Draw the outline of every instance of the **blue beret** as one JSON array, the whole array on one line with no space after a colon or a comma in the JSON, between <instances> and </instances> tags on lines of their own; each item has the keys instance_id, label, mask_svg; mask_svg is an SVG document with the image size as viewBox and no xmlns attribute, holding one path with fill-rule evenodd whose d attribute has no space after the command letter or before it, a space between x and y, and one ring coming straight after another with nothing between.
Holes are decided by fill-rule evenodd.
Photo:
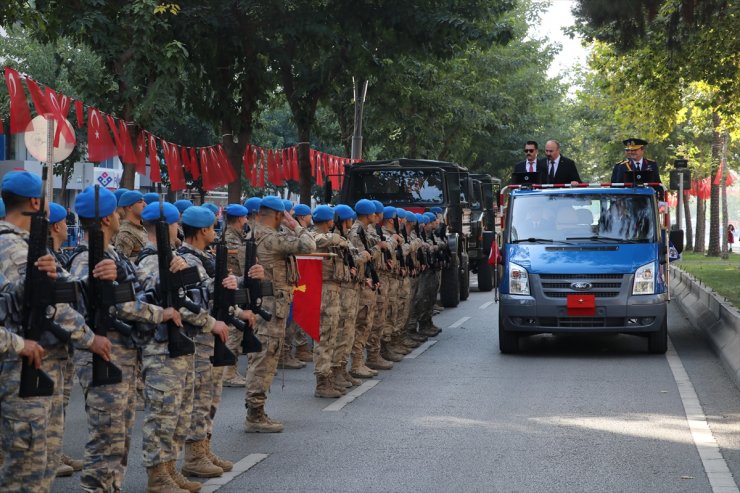
<instances>
[{"instance_id":1,"label":"blue beret","mask_svg":"<svg viewBox=\"0 0 740 493\"><path fill-rule=\"evenodd\" d=\"M311 210L307 205L303 204L297 204L294 208L293 212L295 216L304 216L311 215Z\"/></svg>"},{"instance_id":2,"label":"blue beret","mask_svg":"<svg viewBox=\"0 0 740 493\"><path fill-rule=\"evenodd\" d=\"M419 213L414 213L415 217L416 217L418 222L421 224L423 223L423 215Z\"/></svg>"},{"instance_id":3,"label":"blue beret","mask_svg":"<svg viewBox=\"0 0 740 493\"><path fill-rule=\"evenodd\" d=\"M121 196L118 200L118 207L125 207L130 206L142 200L143 200L144 196L138 191L128 191L121 195Z\"/></svg>"},{"instance_id":4,"label":"blue beret","mask_svg":"<svg viewBox=\"0 0 740 493\"><path fill-rule=\"evenodd\" d=\"M279 212L285 212L285 205L282 199L278 197L274 196L269 196L262 198L260 208L267 208Z\"/></svg>"},{"instance_id":5,"label":"blue beret","mask_svg":"<svg viewBox=\"0 0 740 493\"><path fill-rule=\"evenodd\" d=\"M142 220L149 222L153 222L160 219L160 202L158 201L147 205L142 212ZM168 202L163 202L163 211L165 219L168 224L172 224L178 222L180 217L180 212L176 206Z\"/></svg>"},{"instance_id":6,"label":"blue beret","mask_svg":"<svg viewBox=\"0 0 740 493\"><path fill-rule=\"evenodd\" d=\"M412 212L408 211L406 213L406 220L413 223L418 222L418 220L416 214Z\"/></svg>"},{"instance_id":7,"label":"blue beret","mask_svg":"<svg viewBox=\"0 0 740 493\"><path fill-rule=\"evenodd\" d=\"M436 207L430 207L430 212L434 213L435 214L440 214L443 212L442 208L434 206Z\"/></svg>"},{"instance_id":8,"label":"blue beret","mask_svg":"<svg viewBox=\"0 0 740 493\"><path fill-rule=\"evenodd\" d=\"M225 209L227 215L234 217L243 217L248 215L247 209L243 206L239 204L228 204Z\"/></svg>"},{"instance_id":9,"label":"blue beret","mask_svg":"<svg viewBox=\"0 0 740 493\"><path fill-rule=\"evenodd\" d=\"M365 199L362 199L356 202L354 211L359 215L367 215L374 214L376 210L375 204L369 200Z\"/></svg>"},{"instance_id":10,"label":"blue beret","mask_svg":"<svg viewBox=\"0 0 740 493\"><path fill-rule=\"evenodd\" d=\"M251 197L244 202L244 206L247 208L249 215L256 212L260 209L262 199L259 197Z\"/></svg>"},{"instance_id":11,"label":"blue beret","mask_svg":"<svg viewBox=\"0 0 740 493\"><path fill-rule=\"evenodd\" d=\"M82 193L78 194L75 200L75 211L80 218L84 218L91 219L95 217L95 186L88 186ZM99 217L103 218L113 214L117 206L115 195L105 188L99 188Z\"/></svg>"},{"instance_id":12,"label":"blue beret","mask_svg":"<svg viewBox=\"0 0 740 493\"><path fill-rule=\"evenodd\" d=\"M405 219L406 217L406 210L402 208L396 208L397 213L399 218L401 218Z\"/></svg>"},{"instance_id":13,"label":"blue beret","mask_svg":"<svg viewBox=\"0 0 740 493\"><path fill-rule=\"evenodd\" d=\"M186 225L197 228L207 228L214 225L215 221L215 214L205 206L194 206L187 209L182 216L182 222Z\"/></svg>"},{"instance_id":14,"label":"blue beret","mask_svg":"<svg viewBox=\"0 0 740 493\"><path fill-rule=\"evenodd\" d=\"M54 224L65 219L67 214L65 208L58 204L52 202L49 205L49 223Z\"/></svg>"},{"instance_id":15,"label":"blue beret","mask_svg":"<svg viewBox=\"0 0 740 493\"><path fill-rule=\"evenodd\" d=\"M190 200L184 199L180 199L175 202L174 205L178 210L181 214L182 213L188 208L193 206L193 204Z\"/></svg>"},{"instance_id":16,"label":"blue beret","mask_svg":"<svg viewBox=\"0 0 740 493\"><path fill-rule=\"evenodd\" d=\"M200 206L205 208L214 214L214 218L217 213L218 213L219 207L212 203L205 203Z\"/></svg>"},{"instance_id":17,"label":"blue beret","mask_svg":"<svg viewBox=\"0 0 740 493\"><path fill-rule=\"evenodd\" d=\"M391 219L397 216L397 209L394 207L389 206L384 208L383 213L384 219Z\"/></svg>"},{"instance_id":18,"label":"blue beret","mask_svg":"<svg viewBox=\"0 0 740 493\"><path fill-rule=\"evenodd\" d=\"M41 178L38 176L27 171L11 171L4 176L2 182L2 190L20 196L30 198L41 198Z\"/></svg>"},{"instance_id":19,"label":"blue beret","mask_svg":"<svg viewBox=\"0 0 740 493\"><path fill-rule=\"evenodd\" d=\"M129 191L129 189L124 188L120 188L113 192L118 202L120 200L121 196L125 193Z\"/></svg>"},{"instance_id":20,"label":"blue beret","mask_svg":"<svg viewBox=\"0 0 740 493\"><path fill-rule=\"evenodd\" d=\"M143 198L146 204L148 204L159 201L159 194L152 192L143 195Z\"/></svg>"},{"instance_id":21,"label":"blue beret","mask_svg":"<svg viewBox=\"0 0 740 493\"><path fill-rule=\"evenodd\" d=\"M318 205L314 210L312 216L314 222L323 222L328 221L333 219L335 211L330 206L326 205Z\"/></svg>"},{"instance_id":22,"label":"blue beret","mask_svg":"<svg viewBox=\"0 0 740 493\"><path fill-rule=\"evenodd\" d=\"M423 215L431 220L430 221L430 222L436 220L436 214L435 214L431 212L425 212Z\"/></svg>"},{"instance_id":23,"label":"blue beret","mask_svg":"<svg viewBox=\"0 0 740 493\"><path fill-rule=\"evenodd\" d=\"M0 199L0 218L4 218L6 215L5 207L4 202L1 197Z\"/></svg>"},{"instance_id":24,"label":"blue beret","mask_svg":"<svg viewBox=\"0 0 740 493\"><path fill-rule=\"evenodd\" d=\"M344 204L340 204L334 207L334 212L342 221L354 218L354 211L348 206Z\"/></svg>"},{"instance_id":25,"label":"blue beret","mask_svg":"<svg viewBox=\"0 0 740 493\"><path fill-rule=\"evenodd\" d=\"M293 204L291 201L283 199L283 202L285 210L286 211L290 212L293 208Z\"/></svg>"},{"instance_id":26,"label":"blue beret","mask_svg":"<svg viewBox=\"0 0 740 493\"><path fill-rule=\"evenodd\" d=\"M375 206L375 213L380 214L384 212L384 208L383 204L379 201L377 200L372 200L372 201Z\"/></svg>"}]
</instances>

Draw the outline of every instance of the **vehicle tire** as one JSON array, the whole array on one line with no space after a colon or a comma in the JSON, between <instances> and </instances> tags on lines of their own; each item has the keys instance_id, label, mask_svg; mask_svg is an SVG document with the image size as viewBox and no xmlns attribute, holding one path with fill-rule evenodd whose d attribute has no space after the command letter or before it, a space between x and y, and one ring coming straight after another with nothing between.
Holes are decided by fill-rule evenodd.
<instances>
[{"instance_id":1,"label":"vehicle tire","mask_svg":"<svg viewBox=\"0 0 740 493\"><path fill-rule=\"evenodd\" d=\"M648 334L648 351L653 354L662 354L666 353L667 349L667 317L665 317L662 325L659 331L652 333Z\"/></svg>"},{"instance_id":2,"label":"vehicle tire","mask_svg":"<svg viewBox=\"0 0 740 493\"><path fill-rule=\"evenodd\" d=\"M462 257L462 264L460 268L460 300L463 301L468 299L470 291L470 280L469 261L468 257L465 253Z\"/></svg>"},{"instance_id":3,"label":"vehicle tire","mask_svg":"<svg viewBox=\"0 0 740 493\"><path fill-rule=\"evenodd\" d=\"M477 264L477 271L478 287L479 291L484 292L490 292L493 288L493 270L487 259L480 259Z\"/></svg>"},{"instance_id":4,"label":"vehicle tire","mask_svg":"<svg viewBox=\"0 0 740 493\"><path fill-rule=\"evenodd\" d=\"M457 255L453 255L451 260L449 266L441 271L440 296L440 301L443 307L449 308L458 306L460 299L460 279L458 269L458 259Z\"/></svg>"},{"instance_id":5,"label":"vehicle tire","mask_svg":"<svg viewBox=\"0 0 740 493\"><path fill-rule=\"evenodd\" d=\"M519 352L519 337L518 333L506 331L503 324L500 311L499 312L499 344L500 352L506 354L513 354Z\"/></svg>"}]
</instances>

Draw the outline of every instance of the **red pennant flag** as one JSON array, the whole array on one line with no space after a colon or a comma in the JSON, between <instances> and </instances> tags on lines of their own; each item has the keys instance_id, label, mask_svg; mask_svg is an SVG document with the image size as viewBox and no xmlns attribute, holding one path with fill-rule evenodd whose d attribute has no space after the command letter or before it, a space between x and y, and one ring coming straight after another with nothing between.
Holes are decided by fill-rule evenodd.
<instances>
[{"instance_id":1,"label":"red pennant flag","mask_svg":"<svg viewBox=\"0 0 740 493\"><path fill-rule=\"evenodd\" d=\"M113 139L115 143L116 151L117 155L122 159L123 155L122 142L121 144L120 136L118 130L118 125L115 118L110 115L105 115L106 120L110 128Z\"/></svg>"},{"instance_id":2,"label":"red pennant flag","mask_svg":"<svg viewBox=\"0 0 740 493\"><path fill-rule=\"evenodd\" d=\"M260 149L260 166L258 171L259 177L258 182L258 186L262 188L266 186L265 180L266 162L264 149Z\"/></svg>"},{"instance_id":3,"label":"red pennant flag","mask_svg":"<svg viewBox=\"0 0 740 493\"><path fill-rule=\"evenodd\" d=\"M47 106L47 101L44 95L39 87L36 82L32 79L26 77L26 81L32 100L34 104L37 115L45 115L52 112Z\"/></svg>"},{"instance_id":4,"label":"red pennant flag","mask_svg":"<svg viewBox=\"0 0 740 493\"><path fill-rule=\"evenodd\" d=\"M209 169L209 179L213 189L223 185L223 173L221 169L221 164L218 158L218 156L213 146L207 148L208 155Z\"/></svg>"},{"instance_id":5,"label":"red pennant flag","mask_svg":"<svg viewBox=\"0 0 740 493\"><path fill-rule=\"evenodd\" d=\"M719 167L715 175L715 177L713 183L715 186L719 186L721 183L721 179L723 174L724 168L724 161L722 160L721 159Z\"/></svg>"},{"instance_id":6,"label":"red pennant flag","mask_svg":"<svg viewBox=\"0 0 740 493\"><path fill-rule=\"evenodd\" d=\"M190 157L188 149L188 148L184 147L184 146L180 148L181 156L181 161L183 165L184 170L189 172L192 177L192 172L191 168Z\"/></svg>"},{"instance_id":7,"label":"red pennant flag","mask_svg":"<svg viewBox=\"0 0 740 493\"><path fill-rule=\"evenodd\" d=\"M26 132L32 120L25 92L18 72L9 67L5 67L5 79L8 90L10 101L10 134Z\"/></svg>"},{"instance_id":8,"label":"red pennant flag","mask_svg":"<svg viewBox=\"0 0 740 493\"><path fill-rule=\"evenodd\" d=\"M100 112L96 108L90 107L88 109L88 160L95 162L100 162L111 158L117 154L116 146L113 143L107 129Z\"/></svg>"},{"instance_id":9,"label":"red pennant flag","mask_svg":"<svg viewBox=\"0 0 740 493\"><path fill-rule=\"evenodd\" d=\"M133 148L128 125L124 120L119 120L120 129L119 132L119 137L121 144L121 152L120 156L122 161L127 164L136 164L136 155Z\"/></svg>"},{"instance_id":10,"label":"red pennant flag","mask_svg":"<svg viewBox=\"0 0 740 493\"><path fill-rule=\"evenodd\" d=\"M251 179L251 163L250 163L252 148L251 144L248 144L245 148L242 158L242 163L244 170L246 179Z\"/></svg>"},{"instance_id":11,"label":"red pennant flag","mask_svg":"<svg viewBox=\"0 0 740 493\"><path fill-rule=\"evenodd\" d=\"M322 281L322 259L314 257L299 257L297 259L299 278L294 288L293 309L293 320L315 341L319 341L320 329L320 316Z\"/></svg>"},{"instance_id":12,"label":"red pennant flag","mask_svg":"<svg viewBox=\"0 0 740 493\"><path fill-rule=\"evenodd\" d=\"M84 116L83 104L82 101L76 100L75 99L74 103L77 122L78 128L82 128L83 124Z\"/></svg>"},{"instance_id":13,"label":"red pennant flag","mask_svg":"<svg viewBox=\"0 0 740 493\"><path fill-rule=\"evenodd\" d=\"M202 184L204 190L211 190L216 187L214 187L211 182L211 165L209 159L207 148L200 148L199 151L201 168Z\"/></svg>"},{"instance_id":14,"label":"red pennant flag","mask_svg":"<svg viewBox=\"0 0 740 493\"><path fill-rule=\"evenodd\" d=\"M194 148L190 148L190 155L191 173L194 181L201 177L200 169L198 161L196 149Z\"/></svg>"},{"instance_id":15,"label":"red pennant flag","mask_svg":"<svg viewBox=\"0 0 740 493\"><path fill-rule=\"evenodd\" d=\"M159 158L157 154L156 143L156 137L148 132L149 162L150 160L150 180L155 183L160 183L161 181L160 165Z\"/></svg>"},{"instance_id":16,"label":"red pennant flag","mask_svg":"<svg viewBox=\"0 0 740 493\"><path fill-rule=\"evenodd\" d=\"M71 101L67 96L56 92L47 86L45 95L47 108L53 116L56 123L55 137L53 143L55 147L59 146L60 135L64 135L66 142L75 142L75 136L66 120L68 114L71 106Z\"/></svg>"},{"instance_id":17,"label":"red pennant flag","mask_svg":"<svg viewBox=\"0 0 740 493\"><path fill-rule=\"evenodd\" d=\"M170 182L170 186L172 190L182 190L187 189L182 166L180 162L180 153L179 148L177 145L162 141L163 149L165 153L165 161Z\"/></svg>"},{"instance_id":18,"label":"red pennant flag","mask_svg":"<svg viewBox=\"0 0 740 493\"><path fill-rule=\"evenodd\" d=\"M218 144L216 149L221 161L227 180L226 184L232 183L238 179L238 178L229 158L222 144Z\"/></svg>"},{"instance_id":19,"label":"red pennant flag","mask_svg":"<svg viewBox=\"0 0 740 493\"><path fill-rule=\"evenodd\" d=\"M298 163L298 159L297 152L293 152L293 157L291 160L291 177L292 175L294 181L299 181L300 179L300 173Z\"/></svg>"},{"instance_id":20,"label":"red pennant flag","mask_svg":"<svg viewBox=\"0 0 740 493\"><path fill-rule=\"evenodd\" d=\"M314 175L316 179L316 184L319 186L323 186L324 182L323 174L321 170L320 166L316 166Z\"/></svg>"},{"instance_id":21,"label":"red pennant flag","mask_svg":"<svg viewBox=\"0 0 740 493\"><path fill-rule=\"evenodd\" d=\"M134 152L136 157L135 162L135 169L138 174L142 175L146 175L146 140L143 130L138 135L137 139L136 148Z\"/></svg>"}]
</instances>

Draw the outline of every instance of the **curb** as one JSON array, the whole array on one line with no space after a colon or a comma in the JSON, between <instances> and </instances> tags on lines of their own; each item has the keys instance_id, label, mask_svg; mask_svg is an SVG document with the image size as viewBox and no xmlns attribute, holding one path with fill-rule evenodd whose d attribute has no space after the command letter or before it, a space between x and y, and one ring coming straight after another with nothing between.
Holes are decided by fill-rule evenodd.
<instances>
[{"instance_id":1,"label":"curb","mask_svg":"<svg viewBox=\"0 0 740 493\"><path fill-rule=\"evenodd\" d=\"M734 384L740 389L740 311L729 302L723 301L709 288L699 284L697 280L677 267L671 266L671 276L670 287L672 291L671 297L683 310L694 327L704 332L712 347L718 355Z\"/></svg>"}]
</instances>

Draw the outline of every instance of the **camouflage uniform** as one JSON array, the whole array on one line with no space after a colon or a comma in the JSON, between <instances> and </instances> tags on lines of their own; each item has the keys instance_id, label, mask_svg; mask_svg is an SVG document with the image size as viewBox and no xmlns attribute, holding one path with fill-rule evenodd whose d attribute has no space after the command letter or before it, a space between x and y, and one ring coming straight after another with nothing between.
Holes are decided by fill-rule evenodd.
<instances>
[{"instance_id":1,"label":"camouflage uniform","mask_svg":"<svg viewBox=\"0 0 740 493\"><path fill-rule=\"evenodd\" d=\"M434 305L436 301L441 279L441 269L438 263L434 268L430 269L425 283L424 292L421 298L421 304L419 318L418 317L420 331L433 332L433 324L432 320ZM432 256L436 256L438 251L442 248L441 241L429 232L427 235L427 242L430 246Z\"/></svg>"},{"instance_id":2,"label":"camouflage uniform","mask_svg":"<svg viewBox=\"0 0 740 493\"><path fill-rule=\"evenodd\" d=\"M133 334L123 334L108 327L108 336L112 344L111 360L123 373L122 382L115 384L93 386L92 354L87 351L76 351L75 358L78 378L85 394L85 406L88 418L88 439L85 449L85 458L81 480L82 489L86 491L112 491L121 489L127 466L131 431L134 423L137 397L136 388L137 346L140 341L138 332L135 326ZM150 324L162 323L163 308L138 300L116 305L115 316L127 322ZM105 256L113 259L128 278L134 278L137 295L143 293L140 284L136 281L137 275L134 267L118 254L112 246L108 246ZM89 251L85 250L75 255L70 262L71 275L83 280L87 279ZM85 247L85 242L81 242L81 246Z\"/></svg>"},{"instance_id":3,"label":"camouflage uniform","mask_svg":"<svg viewBox=\"0 0 740 493\"><path fill-rule=\"evenodd\" d=\"M64 373L68 357L67 345L46 331L42 336L40 343L46 351L41 369L54 381L54 394L50 397L19 398L21 359L17 356L18 340L11 335L10 339L16 350L3 354L0 364L0 416L2 420L2 437L3 467L0 479L0 491L49 491L60 461L63 437ZM8 232L0 235L0 274L4 275L8 283L22 285L25 278L29 233L6 221L0 221L0 231ZM82 316L67 304L57 304L54 320L69 334L70 340L76 347L86 349L93 343L94 335L86 325ZM7 330L17 335L22 331L21 324L9 317L5 323ZM62 277L68 273L60 270Z\"/></svg>"},{"instance_id":4,"label":"camouflage uniform","mask_svg":"<svg viewBox=\"0 0 740 493\"><path fill-rule=\"evenodd\" d=\"M395 278L395 272L397 269L395 262L391 269L384 260L384 253L379 251L375 265L381 282L381 288L377 293L377 301L373 329L368 337L367 350L369 359L378 359L381 347L381 341L386 339L386 333L390 333L388 317L388 310L391 303L391 292L394 297L397 295L398 285ZM383 234L389 247L391 261L396 248L396 242L393 238L393 233L387 229L382 228ZM382 240L373 227L374 236L378 241Z\"/></svg>"},{"instance_id":5,"label":"camouflage uniform","mask_svg":"<svg viewBox=\"0 0 740 493\"><path fill-rule=\"evenodd\" d=\"M245 233L230 225L225 232L225 238L229 252L227 263L229 269L235 276L243 276L245 268ZM227 342L227 346L237 357L241 352L241 345L243 338L243 333L229 324L229 336Z\"/></svg>"},{"instance_id":6,"label":"camouflage uniform","mask_svg":"<svg viewBox=\"0 0 740 493\"><path fill-rule=\"evenodd\" d=\"M422 266L418 259L420 249L423 255L422 240L416 234L416 232L412 230L408 235L410 246L410 254L416 269L416 276L411 278L404 320L405 320L405 330L409 333L416 333L416 329L418 322L418 309L414 304L423 275L427 270L422 270Z\"/></svg>"},{"instance_id":7,"label":"camouflage uniform","mask_svg":"<svg viewBox=\"0 0 740 493\"><path fill-rule=\"evenodd\" d=\"M355 316L358 306L358 294L360 290L359 283L364 282L363 267L360 263L359 251L349 243L349 253L352 257L358 272L353 278L348 270L345 278L341 281L340 286L341 293L339 311L344 316L340 316L337 330L336 343L331 358L332 371L339 371L345 379L352 381L346 370L347 365L354 341L355 335Z\"/></svg>"},{"instance_id":8,"label":"camouflage uniform","mask_svg":"<svg viewBox=\"0 0 740 493\"><path fill-rule=\"evenodd\" d=\"M269 323L258 317L256 336L262 342L263 350L252 355L247 374L246 394L245 399L249 414L258 419L264 416L264 405L267 399L266 395L276 372L278 359L284 337L289 306L293 298L293 286L298 278L297 266L294 254L309 253L315 250L316 245L308 230L298 226L295 232L291 234L257 223L253 230L254 237L257 247L257 257L265 271L265 279L273 283L273 296L263 297L263 307L274 315Z\"/></svg>"},{"instance_id":9,"label":"camouflage uniform","mask_svg":"<svg viewBox=\"0 0 740 493\"><path fill-rule=\"evenodd\" d=\"M373 325L377 300L377 296L375 290L362 283L358 293L358 303L355 321L355 335L351 353L352 357L352 371L357 371L358 368L364 367L364 350ZM369 250L367 250L360 238L359 230L364 227L360 221L355 221L348 233L348 238L355 248L361 252L368 251L373 259L379 253L379 249L372 247L370 243L370 237L367 238ZM370 277L366 267L363 273L365 277Z\"/></svg>"},{"instance_id":10,"label":"camouflage uniform","mask_svg":"<svg viewBox=\"0 0 740 493\"><path fill-rule=\"evenodd\" d=\"M139 253L147 242L147 234L142 224L136 224L128 220L122 220L120 228L116 236L114 245L116 250L123 256L127 257L132 262L134 263Z\"/></svg>"}]
</instances>

